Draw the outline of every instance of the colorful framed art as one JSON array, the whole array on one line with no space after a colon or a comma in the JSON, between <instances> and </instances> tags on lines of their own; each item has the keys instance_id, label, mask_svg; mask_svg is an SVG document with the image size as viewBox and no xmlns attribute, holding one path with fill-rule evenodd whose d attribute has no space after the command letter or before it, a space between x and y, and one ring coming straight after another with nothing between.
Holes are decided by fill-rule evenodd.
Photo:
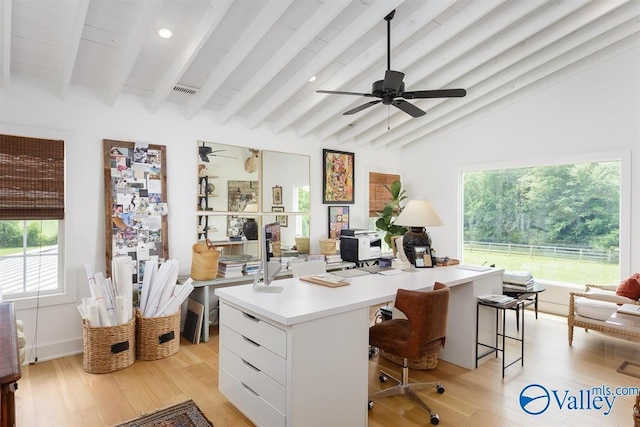
<instances>
[{"instance_id":1,"label":"colorful framed art","mask_svg":"<svg viewBox=\"0 0 640 427\"><path fill-rule=\"evenodd\" d=\"M328 209L328 239L340 239L340 235L342 230L349 228L349 206L329 206Z\"/></svg>"},{"instance_id":2,"label":"colorful framed art","mask_svg":"<svg viewBox=\"0 0 640 427\"><path fill-rule=\"evenodd\" d=\"M323 149L323 204L350 204L354 203L354 153Z\"/></svg>"}]
</instances>

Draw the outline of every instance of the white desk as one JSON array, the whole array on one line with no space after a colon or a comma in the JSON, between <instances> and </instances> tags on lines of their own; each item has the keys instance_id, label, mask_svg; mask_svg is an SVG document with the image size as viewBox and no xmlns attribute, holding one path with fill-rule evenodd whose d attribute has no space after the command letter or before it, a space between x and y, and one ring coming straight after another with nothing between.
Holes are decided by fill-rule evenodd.
<instances>
[{"instance_id":1,"label":"white desk","mask_svg":"<svg viewBox=\"0 0 640 427\"><path fill-rule=\"evenodd\" d=\"M440 359L471 369L475 367L476 298L480 295L501 293L503 270L493 269L482 272L463 270L454 266L429 269L419 269L393 276L372 275L353 277L349 286L330 288L303 282L295 278L277 281L285 290L280 294L255 293L250 285L215 289L221 301L220 334L220 367L219 390L255 424L271 426L363 426L367 425L369 307L394 300L398 288L428 290L437 281L447 284L451 289L446 346L440 354ZM495 331L488 329L478 333L489 339ZM481 326L494 324L490 321L481 321Z\"/></svg>"}]
</instances>

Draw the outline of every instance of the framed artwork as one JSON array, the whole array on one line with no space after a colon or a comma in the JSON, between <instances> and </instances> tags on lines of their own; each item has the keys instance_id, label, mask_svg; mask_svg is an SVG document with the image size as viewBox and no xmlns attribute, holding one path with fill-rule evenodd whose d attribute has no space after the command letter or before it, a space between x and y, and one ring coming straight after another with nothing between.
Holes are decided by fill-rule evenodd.
<instances>
[{"instance_id":1,"label":"framed artwork","mask_svg":"<svg viewBox=\"0 0 640 427\"><path fill-rule=\"evenodd\" d=\"M282 191L282 187L280 186L274 186L272 188L273 204L277 205L281 205L283 202Z\"/></svg>"},{"instance_id":2,"label":"framed artwork","mask_svg":"<svg viewBox=\"0 0 640 427\"><path fill-rule=\"evenodd\" d=\"M349 228L349 206L328 206L328 216L329 220L328 227L328 239L339 239L342 230Z\"/></svg>"},{"instance_id":3,"label":"framed artwork","mask_svg":"<svg viewBox=\"0 0 640 427\"><path fill-rule=\"evenodd\" d=\"M276 221L279 222L281 227L287 227L288 225L288 216L286 215L276 215ZM284 207L282 206L276 206L272 207L272 212L284 212Z\"/></svg>"},{"instance_id":4,"label":"framed artwork","mask_svg":"<svg viewBox=\"0 0 640 427\"><path fill-rule=\"evenodd\" d=\"M433 267L430 248L427 246L416 246L413 248L415 257L415 268L429 268Z\"/></svg>"},{"instance_id":5,"label":"framed artwork","mask_svg":"<svg viewBox=\"0 0 640 427\"><path fill-rule=\"evenodd\" d=\"M354 153L323 149L323 203L328 204L335 203L350 204L354 203Z\"/></svg>"}]
</instances>

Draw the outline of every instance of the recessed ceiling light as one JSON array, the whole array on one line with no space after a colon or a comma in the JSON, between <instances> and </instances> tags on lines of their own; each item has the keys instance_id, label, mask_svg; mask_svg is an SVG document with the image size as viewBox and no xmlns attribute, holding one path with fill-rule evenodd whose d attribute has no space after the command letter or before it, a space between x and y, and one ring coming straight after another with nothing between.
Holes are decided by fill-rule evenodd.
<instances>
[{"instance_id":1,"label":"recessed ceiling light","mask_svg":"<svg viewBox=\"0 0 640 427\"><path fill-rule=\"evenodd\" d=\"M167 39L171 38L173 35L173 31L167 28L159 28L157 31L158 36L162 38Z\"/></svg>"},{"instance_id":2,"label":"recessed ceiling light","mask_svg":"<svg viewBox=\"0 0 640 427\"><path fill-rule=\"evenodd\" d=\"M315 81L316 80L316 76L314 75L315 76L311 76L308 81L311 82Z\"/></svg>"}]
</instances>

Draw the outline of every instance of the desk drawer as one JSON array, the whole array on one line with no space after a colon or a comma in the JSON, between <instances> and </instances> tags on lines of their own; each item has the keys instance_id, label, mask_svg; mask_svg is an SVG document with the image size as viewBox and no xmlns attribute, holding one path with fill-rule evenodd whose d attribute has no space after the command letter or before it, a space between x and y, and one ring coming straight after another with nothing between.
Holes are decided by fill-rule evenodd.
<instances>
[{"instance_id":1,"label":"desk drawer","mask_svg":"<svg viewBox=\"0 0 640 427\"><path fill-rule=\"evenodd\" d=\"M224 325L219 328L220 334L220 342L223 348L226 348L241 358L283 385L286 385L286 361L287 360L272 352L265 347L250 339Z\"/></svg>"},{"instance_id":2,"label":"desk drawer","mask_svg":"<svg viewBox=\"0 0 640 427\"><path fill-rule=\"evenodd\" d=\"M221 368L229 372L232 376L240 381L260 396L280 412L285 413L286 403L286 388L261 371L226 348L222 348L220 355L220 364Z\"/></svg>"},{"instance_id":3,"label":"desk drawer","mask_svg":"<svg viewBox=\"0 0 640 427\"><path fill-rule=\"evenodd\" d=\"M287 332L262 320L222 302L221 305L221 312L220 316L221 324L227 326L233 330L286 359L286 350Z\"/></svg>"},{"instance_id":4,"label":"desk drawer","mask_svg":"<svg viewBox=\"0 0 640 427\"><path fill-rule=\"evenodd\" d=\"M256 424L260 426L275 427L286 427L286 419L285 415L272 406L259 394L234 376L222 367L219 372L219 389L231 402Z\"/></svg>"}]
</instances>

